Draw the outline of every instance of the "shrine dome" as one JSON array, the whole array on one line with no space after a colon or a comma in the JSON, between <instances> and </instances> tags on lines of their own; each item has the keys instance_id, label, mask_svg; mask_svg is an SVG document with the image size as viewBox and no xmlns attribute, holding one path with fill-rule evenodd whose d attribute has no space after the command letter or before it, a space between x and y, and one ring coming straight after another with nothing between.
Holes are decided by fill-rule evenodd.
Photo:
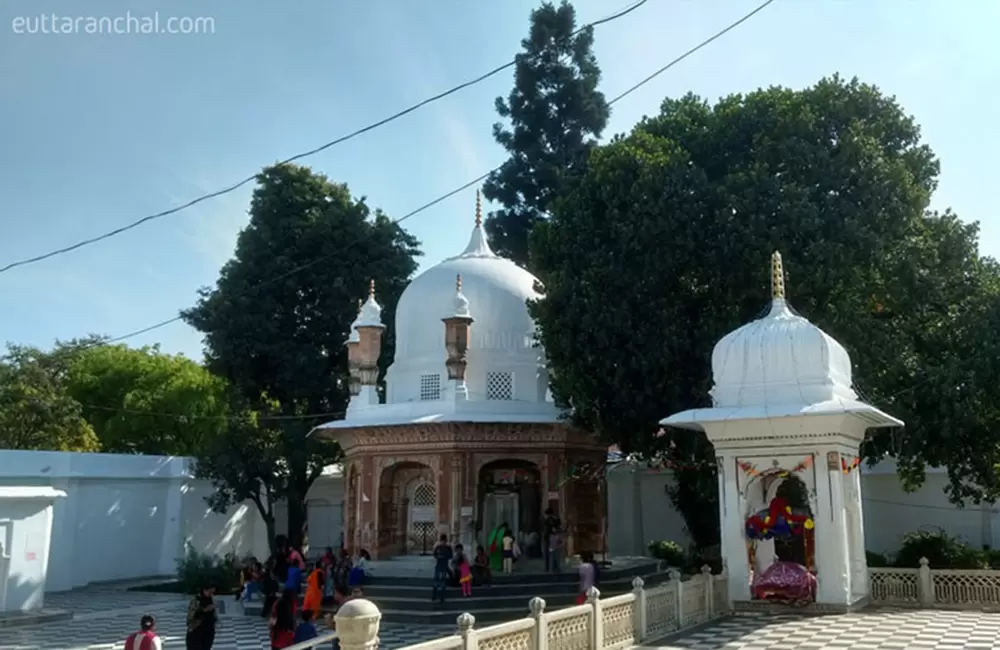
<instances>
[{"instance_id":1,"label":"shrine dome","mask_svg":"<svg viewBox=\"0 0 1000 650\"><path fill-rule=\"evenodd\" d=\"M481 217L481 200L477 192L476 219L468 245L459 255L446 259L417 276L405 289L397 304L395 316L395 356L387 375L387 404L433 400L447 380L446 368L445 331L442 319L456 312L456 278L460 276L464 305L473 320L469 344L467 379L470 401L497 400L545 402L545 390L539 396L539 381L547 387L542 350L534 342L535 324L527 310L527 301L540 298L535 289L536 277L511 261L497 255L491 250Z\"/></svg>"},{"instance_id":2,"label":"shrine dome","mask_svg":"<svg viewBox=\"0 0 1000 650\"><path fill-rule=\"evenodd\" d=\"M811 404L838 399L856 400L857 396L852 387L852 372L850 356L840 343L806 319L792 311L785 299L783 271L780 254L775 252L772 258L772 303L766 316L742 326L724 337L717 343L712 354L713 388L710 393L717 408L776 405Z\"/></svg>"},{"instance_id":3,"label":"shrine dome","mask_svg":"<svg viewBox=\"0 0 1000 650\"><path fill-rule=\"evenodd\" d=\"M821 416L847 416L860 420L865 428L903 426L901 421L860 400L852 387L852 366L849 354L839 342L790 308L785 298L784 273L780 254L775 252L772 257L772 301L767 315L735 330L721 339L714 348L711 361L714 387L709 391L714 403L711 408L693 409L672 415L660 421L661 425L707 431L706 427L739 421L743 422ZM734 435L716 432L709 435Z\"/></svg>"}]
</instances>

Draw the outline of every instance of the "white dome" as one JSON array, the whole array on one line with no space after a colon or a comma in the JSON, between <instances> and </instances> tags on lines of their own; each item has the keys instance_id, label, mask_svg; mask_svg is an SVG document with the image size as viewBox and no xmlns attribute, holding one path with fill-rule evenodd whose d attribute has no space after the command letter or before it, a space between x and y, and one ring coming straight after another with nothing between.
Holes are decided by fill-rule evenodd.
<instances>
[{"instance_id":1,"label":"white dome","mask_svg":"<svg viewBox=\"0 0 1000 650\"><path fill-rule=\"evenodd\" d=\"M496 399L544 403L547 379L544 375L542 352L534 343L535 327L525 301L540 297L534 288L537 279L528 271L492 253L478 215L477 222L465 251L426 270L411 282L400 297L395 313L395 357L387 375L387 403L396 403L433 399L435 380L444 388L447 380L444 318L466 310L472 318L466 377L470 401ZM461 276L460 292L456 292L456 276Z\"/></svg>"},{"instance_id":2,"label":"white dome","mask_svg":"<svg viewBox=\"0 0 1000 650\"><path fill-rule=\"evenodd\" d=\"M352 327L383 327L381 316L382 308L375 298L375 282L371 279L368 298L362 306L356 319Z\"/></svg>"},{"instance_id":3,"label":"white dome","mask_svg":"<svg viewBox=\"0 0 1000 650\"><path fill-rule=\"evenodd\" d=\"M765 317L742 326L721 339L715 347L712 356L714 386L711 392L716 408L805 404L813 404L839 398L854 400L858 398L851 387L852 382L851 359L841 344L804 318L792 312L783 297L774 298L770 311Z\"/></svg>"}]
</instances>

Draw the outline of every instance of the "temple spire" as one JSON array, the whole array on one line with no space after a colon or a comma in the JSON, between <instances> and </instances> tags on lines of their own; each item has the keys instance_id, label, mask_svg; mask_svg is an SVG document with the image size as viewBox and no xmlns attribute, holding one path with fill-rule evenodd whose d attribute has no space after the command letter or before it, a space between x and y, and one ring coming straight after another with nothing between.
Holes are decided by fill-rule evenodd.
<instances>
[{"instance_id":1,"label":"temple spire","mask_svg":"<svg viewBox=\"0 0 1000 650\"><path fill-rule=\"evenodd\" d=\"M456 279L456 291L457 293L461 293L462 289L462 279L461 274L457 274Z\"/></svg>"},{"instance_id":2,"label":"temple spire","mask_svg":"<svg viewBox=\"0 0 1000 650\"><path fill-rule=\"evenodd\" d=\"M371 278L369 285L369 298L373 298L375 294L375 280Z\"/></svg>"},{"instance_id":3,"label":"temple spire","mask_svg":"<svg viewBox=\"0 0 1000 650\"><path fill-rule=\"evenodd\" d=\"M482 211L482 203L481 192L478 188L476 192L475 225L470 238L469 243L463 252L459 257L484 257L495 258L496 256L490 248L485 230L483 226Z\"/></svg>"},{"instance_id":4,"label":"temple spire","mask_svg":"<svg viewBox=\"0 0 1000 650\"><path fill-rule=\"evenodd\" d=\"M780 252L776 251L772 254L771 261L771 270L772 300L785 300L785 292L784 273L782 259Z\"/></svg>"}]
</instances>

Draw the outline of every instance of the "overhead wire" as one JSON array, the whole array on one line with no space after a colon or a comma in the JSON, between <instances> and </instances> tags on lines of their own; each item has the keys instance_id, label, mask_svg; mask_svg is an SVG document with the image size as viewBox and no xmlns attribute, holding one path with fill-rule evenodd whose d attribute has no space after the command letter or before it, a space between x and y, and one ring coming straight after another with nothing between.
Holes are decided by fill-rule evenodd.
<instances>
[{"instance_id":1,"label":"overhead wire","mask_svg":"<svg viewBox=\"0 0 1000 650\"><path fill-rule=\"evenodd\" d=\"M671 61L615 97L607 103L613 105L718 39L760 12L777 0L767 0L756 8L733 23L702 41ZM470 181L426 203L395 220L394 224L399 224L469 188L481 182L503 167L503 162ZM125 334L101 341L90 346L83 346L81 349L120 342L155 330L182 320L182 316L177 316ZM324 256L295 267L286 272L250 287L247 292L257 290L340 255L339 253ZM644 0L623 11L633 11L644 4ZM620 12L614 16L603 20L607 21L625 14Z\"/></svg>"},{"instance_id":2,"label":"overhead wire","mask_svg":"<svg viewBox=\"0 0 1000 650\"><path fill-rule=\"evenodd\" d=\"M9 263L0 268L0 273L46 260L111 238L153 221L175 214L211 199L231 193L253 181L258 177L256 173L222 189L202 195L183 204L142 218L104 233L52 251ZM516 65L521 54L514 59L479 76L421 101L382 119L328 142L280 161L278 164L286 164L312 156L390 123L431 104L467 88L478 84ZM638 0L625 8L607 17L587 24L574 31L573 36L588 29L612 22L629 14L646 4L650 0Z\"/></svg>"}]
</instances>

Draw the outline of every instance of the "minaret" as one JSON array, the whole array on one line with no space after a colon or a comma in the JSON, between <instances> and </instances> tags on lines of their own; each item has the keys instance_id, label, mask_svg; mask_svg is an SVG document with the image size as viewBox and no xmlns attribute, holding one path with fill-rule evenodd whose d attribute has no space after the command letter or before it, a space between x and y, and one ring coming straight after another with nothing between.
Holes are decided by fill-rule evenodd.
<instances>
[{"instance_id":1,"label":"minaret","mask_svg":"<svg viewBox=\"0 0 1000 650\"><path fill-rule=\"evenodd\" d=\"M771 272L772 300L777 301L784 301L786 297L785 294L785 286L784 273L782 259L780 252L774 251L771 258Z\"/></svg>"},{"instance_id":2,"label":"minaret","mask_svg":"<svg viewBox=\"0 0 1000 650\"><path fill-rule=\"evenodd\" d=\"M357 396L351 400L350 410L378 405L379 401L376 386L378 378L378 361L381 350L381 340L385 328L381 320L381 307L375 299L375 281L371 280L369 286L369 295L367 300L362 304L354 327L359 339L357 350L359 392Z\"/></svg>"},{"instance_id":3,"label":"minaret","mask_svg":"<svg viewBox=\"0 0 1000 650\"><path fill-rule=\"evenodd\" d=\"M361 340L357 328L361 316L362 302L359 298L357 304L357 315L350 327L350 333L344 345L347 349L348 354L349 386L350 394L352 398L360 393L360 344Z\"/></svg>"},{"instance_id":4,"label":"minaret","mask_svg":"<svg viewBox=\"0 0 1000 650\"><path fill-rule=\"evenodd\" d=\"M462 291L462 280L460 274L456 278L456 293L450 314L442 319L445 325L445 347L448 355L446 363L452 396L455 401L468 401L468 391L466 382L467 356L471 327L473 320L469 307L469 302ZM477 225L480 221L479 212L477 208Z\"/></svg>"}]
</instances>

